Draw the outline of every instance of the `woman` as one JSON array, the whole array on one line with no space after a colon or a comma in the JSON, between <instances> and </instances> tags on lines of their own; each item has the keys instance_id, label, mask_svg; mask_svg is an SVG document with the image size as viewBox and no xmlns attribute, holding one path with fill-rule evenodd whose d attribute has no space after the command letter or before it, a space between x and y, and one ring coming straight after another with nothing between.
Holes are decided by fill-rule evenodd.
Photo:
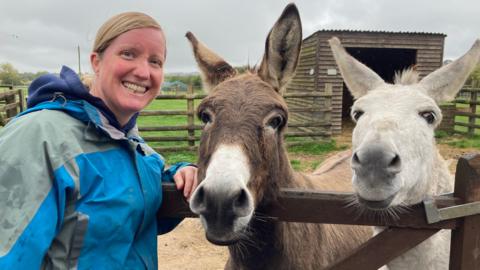
<instances>
[{"instance_id":1,"label":"woman","mask_svg":"<svg viewBox=\"0 0 480 270\"><path fill-rule=\"evenodd\" d=\"M146 14L130 12L117 15L109 20L99 29L90 59L95 76L89 90L83 86L77 75L69 68L63 67L59 78L52 75L43 76L34 81L29 88L28 109L0 130L0 269L157 269L156 235L171 230L180 220L156 219L156 213L161 203L161 181L175 181L177 188L182 189L187 200L197 184L196 168L186 163L176 164L164 171L164 160L139 138L136 122L138 112L145 108L158 94L163 80L163 66L166 56L165 37L158 23Z\"/></svg>"}]
</instances>

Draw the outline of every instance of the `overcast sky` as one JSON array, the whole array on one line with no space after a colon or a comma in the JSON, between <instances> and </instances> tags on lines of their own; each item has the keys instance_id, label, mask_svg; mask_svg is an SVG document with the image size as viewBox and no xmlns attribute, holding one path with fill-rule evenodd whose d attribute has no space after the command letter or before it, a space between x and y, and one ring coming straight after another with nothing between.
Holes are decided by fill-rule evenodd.
<instances>
[{"instance_id":1,"label":"overcast sky","mask_svg":"<svg viewBox=\"0 0 480 270\"><path fill-rule=\"evenodd\" d=\"M168 46L168 55L166 65L166 72L191 72L196 71L193 57L185 36L186 31L192 31L196 36L233 65L256 64L262 55L266 35L286 4L293 1L277 0L205 0L187 1L183 0L167 1L88 0L76 1L55 0L29 1L20 0L10 1L2 0L0 6L0 63L10 62L21 72L34 72L44 70L52 72L59 72L61 66L66 65L78 70L77 46L81 47L81 63L82 71L90 71L89 55L96 32L100 25L113 15L126 11L139 11L147 13L159 21L166 33ZM336 0L304 0L295 2L299 9L303 25L304 38L321 29L338 29L431 32L447 34L444 59L455 59L465 52L480 35L480 0L468 0L443 1L435 0L352 0L348 1Z\"/></svg>"}]
</instances>

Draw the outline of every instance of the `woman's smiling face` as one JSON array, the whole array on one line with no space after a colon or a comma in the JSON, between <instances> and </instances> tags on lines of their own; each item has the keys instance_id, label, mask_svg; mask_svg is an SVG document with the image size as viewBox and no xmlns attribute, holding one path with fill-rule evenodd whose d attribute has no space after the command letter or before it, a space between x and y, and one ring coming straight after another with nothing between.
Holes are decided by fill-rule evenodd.
<instances>
[{"instance_id":1,"label":"woman's smiling face","mask_svg":"<svg viewBox=\"0 0 480 270\"><path fill-rule=\"evenodd\" d=\"M121 125L125 125L133 115L143 109L158 95L163 79L163 67L165 60L165 39L162 31L155 28L138 28L126 32L118 36L105 50L101 55L95 52L91 53L91 61L92 67L95 73L95 81L92 87L91 94L102 99L110 110L114 113L117 119Z\"/></svg>"}]
</instances>

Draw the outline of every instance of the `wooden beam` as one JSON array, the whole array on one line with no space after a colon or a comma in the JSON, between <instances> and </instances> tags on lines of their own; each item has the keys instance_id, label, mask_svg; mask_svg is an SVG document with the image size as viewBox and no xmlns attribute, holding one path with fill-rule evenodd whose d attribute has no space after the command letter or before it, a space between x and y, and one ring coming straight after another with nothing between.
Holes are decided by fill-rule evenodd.
<instances>
[{"instance_id":1,"label":"wooden beam","mask_svg":"<svg viewBox=\"0 0 480 270\"><path fill-rule=\"evenodd\" d=\"M201 125L195 125L191 126L185 125L180 125L178 126L143 126L139 127L139 131L177 131L186 130L184 131L191 129L199 130L203 129L203 126Z\"/></svg>"},{"instance_id":2,"label":"wooden beam","mask_svg":"<svg viewBox=\"0 0 480 270\"><path fill-rule=\"evenodd\" d=\"M184 218L189 217L199 217L191 212L188 203L185 199L182 192L176 189L175 184L171 183L162 183L163 194L161 207L157 214L158 217Z\"/></svg>"},{"instance_id":3,"label":"wooden beam","mask_svg":"<svg viewBox=\"0 0 480 270\"><path fill-rule=\"evenodd\" d=\"M150 142L161 142L184 141L198 141L200 138L200 136L144 136L142 137L145 141Z\"/></svg>"},{"instance_id":4,"label":"wooden beam","mask_svg":"<svg viewBox=\"0 0 480 270\"><path fill-rule=\"evenodd\" d=\"M460 223L458 228L452 231L452 235L450 261L450 269L475 270L480 269L480 215L466 217ZM454 195L468 202L480 201L480 153L460 157L458 162L456 171L455 182L455 188Z\"/></svg>"},{"instance_id":5,"label":"wooden beam","mask_svg":"<svg viewBox=\"0 0 480 270\"><path fill-rule=\"evenodd\" d=\"M456 220L444 221L433 224L428 224L426 220L425 213L422 205L418 205L412 206L408 212L398 214L398 219L390 218L381 218L377 215L369 214L360 215L353 209L346 206L353 195L349 193L329 193L316 191L295 189L281 189L281 193L279 197L278 204L266 213L261 213L279 221L340 224L402 227L432 229L449 229L456 228L457 224ZM188 217L196 216L191 212L187 203L180 192L176 190L174 184L163 184L163 200L161 208L158 216L179 218ZM445 207L459 204L461 202L450 196L436 197L436 204L440 207Z\"/></svg>"},{"instance_id":6,"label":"wooden beam","mask_svg":"<svg viewBox=\"0 0 480 270\"><path fill-rule=\"evenodd\" d=\"M188 151L193 152L198 150L198 146L164 146L160 147L153 147L153 149L157 152L162 153L160 152L165 152L182 151Z\"/></svg>"},{"instance_id":7,"label":"wooden beam","mask_svg":"<svg viewBox=\"0 0 480 270\"><path fill-rule=\"evenodd\" d=\"M145 110L140 112L140 116L154 116L173 115L191 115L194 113L182 110Z\"/></svg>"},{"instance_id":8,"label":"wooden beam","mask_svg":"<svg viewBox=\"0 0 480 270\"><path fill-rule=\"evenodd\" d=\"M202 99L206 97L208 95L204 94L194 94L192 95L188 94L170 95L162 95L164 94L157 96L156 99L159 100L177 99L181 100L182 99Z\"/></svg>"},{"instance_id":9,"label":"wooden beam","mask_svg":"<svg viewBox=\"0 0 480 270\"><path fill-rule=\"evenodd\" d=\"M438 231L437 229L417 229L395 228L389 228L369 240L354 251L325 269L334 270L367 269L378 269L393 259L401 255L430 237Z\"/></svg>"}]
</instances>

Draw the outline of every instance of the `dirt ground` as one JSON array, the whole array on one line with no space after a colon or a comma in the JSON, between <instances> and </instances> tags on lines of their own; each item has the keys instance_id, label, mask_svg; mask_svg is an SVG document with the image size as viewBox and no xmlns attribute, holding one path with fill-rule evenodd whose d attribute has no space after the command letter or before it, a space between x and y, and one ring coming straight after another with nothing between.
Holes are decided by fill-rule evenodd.
<instances>
[{"instance_id":1,"label":"dirt ground","mask_svg":"<svg viewBox=\"0 0 480 270\"><path fill-rule=\"evenodd\" d=\"M223 269L228 256L228 249L225 247L216 246L210 243L206 240L204 232L199 220L188 218L183 221L175 230L167 234L158 237L158 261L159 269L164 270L174 270L178 269L191 270L214 270Z\"/></svg>"},{"instance_id":2,"label":"dirt ground","mask_svg":"<svg viewBox=\"0 0 480 270\"><path fill-rule=\"evenodd\" d=\"M204 232L198 219L185 219L175 230L167 234L158 237L158 253L159 269L166 270L178 269L191 270L210 270L223 269L228 256L228 251L226 247L221 247L212 245L205 239ZM454 173L456 164L459 157L466 153L477 151L479 149L459 149L443 144L439 144L438 147L441 155L450 162L450 170ZM347 131L344 135L338 136L334 138L338 145L345 145L350 146L351 137ZM300 160L308 158L300 155L295 157ZM335 154L331 152L328 156Z\"/></svg>"}]
</instances>

